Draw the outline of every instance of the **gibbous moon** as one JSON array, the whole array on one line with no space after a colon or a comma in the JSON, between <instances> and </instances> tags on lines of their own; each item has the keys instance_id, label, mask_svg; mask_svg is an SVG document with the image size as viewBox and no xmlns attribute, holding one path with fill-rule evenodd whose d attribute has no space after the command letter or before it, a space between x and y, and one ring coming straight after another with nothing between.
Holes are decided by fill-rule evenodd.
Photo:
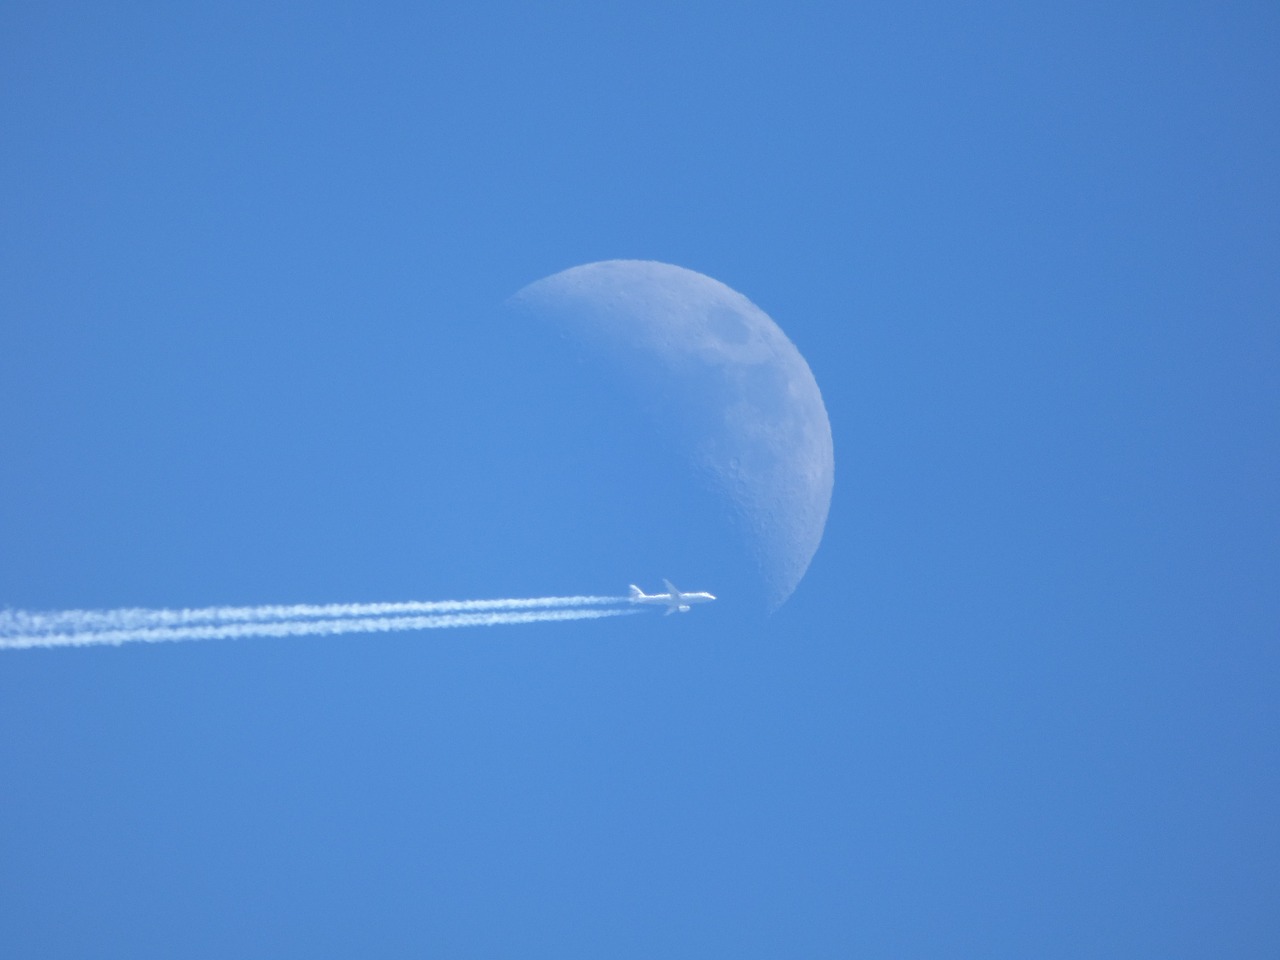
<instances>
[{"instance_id":1,"label":"gibbous moon","mask_svg":"<svg viewBox=\"0 0 1280 960\"><path fill-rule=\"evenodd\" d=\"M630 386L639 408L650 416L650 423L675 443L701 482L726 508L741 545L750 556L766 606L772 611L785 602L802 579L822 538L833 485L833 448L829 422L817 383L806 361L774 321L745 297L712 278L684 268L653 261L614 260L574 267L526 286L509 301L509 306L547 322ZM695 583L684 589L702 589L708 585Z\"/></svg>"}]
</instances>

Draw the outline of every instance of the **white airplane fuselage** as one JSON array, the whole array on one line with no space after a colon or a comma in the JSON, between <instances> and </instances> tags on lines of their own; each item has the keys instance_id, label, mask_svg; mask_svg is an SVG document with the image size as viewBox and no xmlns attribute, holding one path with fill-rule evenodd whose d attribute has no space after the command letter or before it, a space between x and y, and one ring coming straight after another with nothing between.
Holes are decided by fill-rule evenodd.
<instances>
[{"instance_id":1,"label":"white airplane fuselage","mask_svg":"<svg viewBox=\"0 0 1280 960\"><path fill-rule=\"evenodd\" d=\"M682 592L669 581L663 581L668 593L647 594L634 584L630 586L629 598L632 603L645 604L666 605L665 616L675 612L688 613L692 604L709 602L715 600L715 596L705 591L695 592Z\"/></svg>"}]
</instances>

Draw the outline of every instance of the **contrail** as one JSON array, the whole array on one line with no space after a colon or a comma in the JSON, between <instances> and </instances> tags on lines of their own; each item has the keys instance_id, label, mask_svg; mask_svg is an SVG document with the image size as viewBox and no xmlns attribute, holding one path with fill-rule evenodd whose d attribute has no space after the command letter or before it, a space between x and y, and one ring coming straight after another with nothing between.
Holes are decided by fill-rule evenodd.
<instances>
[{"instance_id":1,"label":"contrail","mask_svg":"<svg viewBox=\"0 0 1280 960\"><path fill-rule=\"evenodd\" d=\"M357 633L368 633L594 619L635 614L636 609L594 609L584 605L576 608L480 611L404 616L353 616L314 620L314 613L290 619L265 620L261 622L214 622L176 626L137 626L121 628L79 629L68 632L15 633L10 628L33 617L57 617L61 614L24 614L20 611L0 614L0 649L17 649L114 645L137 642L166 642L253 637L322 636ZM432 606L428 604L365 604L337 606L333 609L381 610L386 607ZM184 611L130 611L101 611L96 615L180 613ZM323 607L303 607L311 611L330 609ZM242 610L256 608L209 608ZM269 609L284 610L292 608L278 607ZM205 619L216 620L211 614Z\"/></svg>"},{"instance_id":2,"label":"contrail","mask_svg":"<svg viewBox=\"0 0 1280 960\"><path fill-rule=\"evenodd\" d=\"M587 596L556 597L313 605L273 605L238 607L225 606L188 609L154 609L128 608L112 610L70 610L50 612L0 611L0 639L9 634L62 632L73 633L114 629L121 630L158 627L298 620L312 618L336 619L340 618L415 614L420 615L488 611L614 606L627 603L627 597Z\"/></svg>"}]
</instances>

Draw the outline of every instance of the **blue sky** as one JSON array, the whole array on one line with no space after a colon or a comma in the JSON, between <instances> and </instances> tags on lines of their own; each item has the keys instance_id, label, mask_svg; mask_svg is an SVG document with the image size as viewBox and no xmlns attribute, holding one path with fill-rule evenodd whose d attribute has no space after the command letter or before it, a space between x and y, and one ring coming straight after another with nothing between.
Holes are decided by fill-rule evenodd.
<instances>
[{"instance_id":1,"label":"blue sky","mask_svg":"<svg viewBox=\"0 0 1280 960\"><path fill-rule=\"evenodd\" d=\"M18 609L434 599L616 591L614 531L644 532L652 549L701 515L676 462L631 417L543 358L537 337L493 323L495 307L528 282L577 264L618 257L663 260L716 277L766 309L809 360L833 423L837 480L824 543L791 602L767 620L705 608L681 617L399 635L7 653L0 665L0 940L15 957L623 956L1272 957L1280 946L1279 524L1278 16L1267 4L981 5L299 5L223 3L202 12L149 4L0 7L0 518L0 605ZM634 579L710 590L692 560L684 571L635 569Z\"/></svg>"}]
</instances>

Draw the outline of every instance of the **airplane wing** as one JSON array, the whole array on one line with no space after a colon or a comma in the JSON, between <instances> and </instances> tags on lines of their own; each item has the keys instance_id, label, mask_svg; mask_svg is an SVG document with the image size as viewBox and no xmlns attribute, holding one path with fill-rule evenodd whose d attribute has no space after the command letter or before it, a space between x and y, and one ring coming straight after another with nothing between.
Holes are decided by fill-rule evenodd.
<instances>
[{"instance_id":1,"label":"airplane wing","mask_svg":"<svg viewBox=\"0 0 1280 960\"><path fill-rule=\"evenodd\" d=\"M673 599L678 599L681 593L682 592L668 580L664 579L663 582L667 590L672 596Z\"/></svg>"}]
</instances>

